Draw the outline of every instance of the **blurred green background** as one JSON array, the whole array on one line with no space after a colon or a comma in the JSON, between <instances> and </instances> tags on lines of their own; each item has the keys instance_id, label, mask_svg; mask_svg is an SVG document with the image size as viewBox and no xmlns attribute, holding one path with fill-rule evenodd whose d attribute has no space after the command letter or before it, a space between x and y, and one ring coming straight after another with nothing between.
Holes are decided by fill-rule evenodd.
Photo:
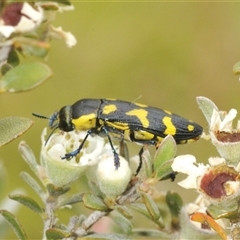
<instances>
[{"instance_id":1,"label":"blurred green background","mask_svg":"<svg viewBox=\"0 0 240 240\"><path fill-rule=\"evenodd\" d=\"M183 3L117 2L73 2L76 11L58 13L54 26L62 26L65 31L71 31L76 37L79 43L69 50L62 41L53 41L51 50L47 62L54 72L54 76L44 84L32 91L16 94L5 93L1 95L1 117L16 115L32 118L35 122L34 126L24 135L10 144L0 149L0 157L8 171L8 180L5 184L5 194L16 188L23 187L38 201L37 197L19 176L20 171L31 171L22 159L17 149L20 140L25 140L32 148L37 158L41 147L40 136L43 128L48 124L46 120L35 119L30 115L33 112L48 116L65 105L71 104L82 98L105 98L109 97L138 102L169 110L197 122L207 130L207 124L199 109L195 100L196 96L206 96L213 100L219 108L227 111L233 107L239 110L240 106L239 100L240 84L237 77L233 74L232 69L233 65L240 60L240 3ZM202 140L193 144L178 147L178 154L194 154L200 162L206 162L209 157L218 155L215 149L209 142ZM26 229L30 239L41 238L41 221L35 213L21 207L18 217L22 224ZM192 201L197 194L192 191L182 190L175 182L166 181L158 184L160 190L173 190L179 192L186 202ZM64 223L68 223L68 218L80 208L80 204L73 210L63 210L59 217L65 217ZM129 147L132 154L138 153L139 147L131 143ZM12 231L8 238L16 238ZM180 180L182 176L178 176L176 180Z\"/></svg>"}]
</instances>

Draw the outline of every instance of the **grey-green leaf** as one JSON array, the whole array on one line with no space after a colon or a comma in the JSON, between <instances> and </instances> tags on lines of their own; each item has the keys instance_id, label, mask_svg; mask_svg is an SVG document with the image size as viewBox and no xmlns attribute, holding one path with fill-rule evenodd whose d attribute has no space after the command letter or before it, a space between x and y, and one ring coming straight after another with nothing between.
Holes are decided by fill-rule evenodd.
<instances>
[{"instance_id":1,"label":"grey-green leaf","mask_svg":"<svg viewBox=\"0 0 240 240\"><path fill-rule=\"evenodd\" d=\"M46 236L48 240L60 239L64 239L70 236L71 234L67 232L63 231L59 229L48 229L46 232Z\"/></svg>"},{"instance_id":2,"label":"grey-green leaf","mask_svg":"<svg viewBox=\"0 0 240 240\"><path fill-rule=\"evenodd\" d=\"M124 233L129 235L132 231L132 227L133 229L131 222L121 214L120 213L116 211L115 213L114 211L112 215L111 213L111 218L114 220Z\"/></svg>"},{"instance_id":3,"label":"grey-green leaf","mask_svg":"<svg viewBox=\"0 0 240 240\"><path fill-rule=\"evenodd\" d=\"M142 174L144 178L150 178L152 174L153 170L152 163L153 165L150 152L147 150L145 150L142 155Z\"/></svg>"},{"instance_id":4,"label":"grey-green leaf","mask_svg":"<svg viewBox=\"0 0 240 240\"><path fill-rule=\"evenodd\" d=\"M149 218L150 218L149 213L145 205L146 204L136 202L136 203L129 204L128 206L132 209L144 215Z\"/></svg>"},{"instance_id":5,"label":"grey-green leaf","mask_svg":"<svg viewBox=\"0 0 240 240\"><path fill-rule=\"evenodd\" d=\"M160 180L168 175L173 172L171 166L172 160L175 156L176 154L176 144L174 138L170 135L169 135L165 138L164 139L156 152L154 159L154 177Z\"/></svg>"},{"instance_id":6,"label":"grey-green leaf","mask_svg":"<svg viewBox=\"0 0 240 240\"><path fill-rule=\"evenodd\" d=\"M214 108L217 112L218 110L218 109L216 105L209 99L205 97L200 96L198 97L197 98L197 102L199 107L203 113L208 123L209 124L210 124L212 115L213 113Z\"/></svg>"},{"instance_id":7,"label":"grey-green leaf","mask_svg":"<svg viewBox=\"0 0 240 240\"><path fill-rule=\"evenodd\" d=\"M42 200L44 200L44 197L45 195L43 190L34 178L27 173L25 172L21 172L20 175L23 180L33 189L36 193L37 194L41 197Z\"/></svg>"},{"instance_id":8,"label":"grey-green leaf","mask_svg":"<svg viewBox=\"0 0 240 240\"><path fill-rule=\"evenodd\" d=\"M150 215L154 221L157 221L160 217L160 212L156 204L153 200L149 194L142 192L141 191L141 196L144 203Z\"/></svg>"},{"instance_id":9,"label":"grey-green leaf","mask_svg":"<svg viewBox=\"0 0 240 240\"><path fill-rule=\"evenodd\" d=\"M38 166L37 161L34 154L32 150L29 146L25 141L21 141L19 145L19 150L22 156L25 161L29 166L33 172L37 175L38 175Z\"/></svg>"},{"instance_id":10,"label":"grey-green leaf","mask_svg":"<svg viewBox=\"0 0 240 240\"><path fill-rule=\"evenodd\" d=\"M105 204L103 200L99 197L95 195L90 193L85 193L87 194L84 194L83 200L85 207L95 210L103 211L107 211L108 209L108 208Z\"/></svg>"},{"instance_id":11,"label":"grey-green leaf","mask_svg":"<svg viewBox=\"0 0 240 240\"><path fill-rule=\"evenodd\" d=\"M17 92L29 90L36 87L41 84L51 76L52 76L52 72L50 68L45 64L41 62L27 62L19 65L15 67L10 70L4 75L0 81L0 93L3 92L9 91L10 92Z\"/></svg>"},{"instance_id":12,"label":"grey-green leaf","mask_svg":"<svg viewBox=\"0 0 240 240\"><path fill-rule=\"evenodd\" d=\"M26 41L20 41L18 42L21 47L21 51L26 57L33 56L41 58L44 58L48 53L50 46L49 44L45 42L41 42L37 40L22 38Z\"/></svg>"},{"instance_id":13,"label":"grey-green leaf","mask_svg":"<svg viewBox=\"0 0 240 240\"><path fill-rule=\"evenodd\" d=\"M27 240L28 238L24 230L20 224L17 219L13 214L6 210L0 210L0 214L6 219L13 229L15 233L18 238L18 239L23 240Z\"/></svg>"},{"instance_id":14,"label":"grey-green leaf","mask_svg":"<svg viewBox=\"0 0 240 240\"><path fill-rule=\"evenodd\" d=\"M225 208L224 208L220 205L212 205L208 206L207 211L207 212L212 218L217 219L221 219L223 218L235 220L238 219L239 213L239 207L237 203L236 203L229 206L225 206Z\"/></svg>"},{"instance_id":15,"label":"grey-green leaf","mask_svg":"<svg viewBox=\"0 0 240 240\"><path fill-rule=\"evenodd\" d=\"M114 209L116 210L126 218L130 220L133 218L132 213L131 215L130 209L125 206L117 205Z\"/></svg>"},{"instance_id":16,"label":"grey-green leaf","mask_svg":"<svg viewBox=\"0 0 240 240\"><path fill-rule=\"evenodd\" d=\"M0 147L12 141L21 135L25 132L32 126L34 122L30 119L22 117L12 116L11 117L7 117L2 119L0 119Z\"/></svg>"},{"instance_id":17,"label":"grey-green leaf","mask_svg":"<svg viewBox=\"0 0 240 240\"><path fill-rule=\"evenodd\" d=\"M16 201L20 203L37 213L40 214L44 213L43 209L40 207L36 201L29 197L21 194L11 194L10 193L9 198Z\"/></svg>"}]
</instances>

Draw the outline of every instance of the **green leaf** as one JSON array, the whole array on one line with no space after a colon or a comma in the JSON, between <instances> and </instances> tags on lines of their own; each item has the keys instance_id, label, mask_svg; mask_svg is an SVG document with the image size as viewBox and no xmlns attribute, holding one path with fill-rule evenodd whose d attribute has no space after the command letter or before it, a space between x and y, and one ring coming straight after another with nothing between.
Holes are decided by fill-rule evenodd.
<instances>
[{"instance_id":1,"label":"green leaf","mask_svg":"<svg viewBox=\"0 0 240 240\"><path fill-rule=\"evenodd\" d=\"M153 220L151 215L149 214L149 210L147 208L145 204L141 203L131 203L133 204L129 204L128 207L129 207L137 212L141 213L142 214L148 218L152 220ZM161 218L159 218L158 221L154 221L160 228L164 228L164 225Z\"/></svg>"},{"instance_id":2,"label":"green leaf","mask_svg":"<svg viewBox=\"0 0 240 240\"><path fill-rule=\"evenodd\" d=\"M129 235L132 231L133 226L132 225L130 221L121 214L118 212L113 212L111 215L111 217L117 224L125 234Z\"/></svg>"},{"instance_id":3,"label":"green leaf","mask_svg":"<svg viewBox=\"0 0 240 240\"><path fill-rule=\"evenodd\" d=\"M144 150L144 151L141 157L142 157L142 176L145 178L150 178L152 174L153 170L152 163L151 155L149 151L150 150Z\"/></svg>"},{"instance_id":4,"label":"green leaf","mask_svg":"<svg viewBox=\"0 0 240 240\"><path fill-rule=\"evenodd\" d=\"M18 65L19 63L19 58L17 53L15 49L13 47L9 53L8 59L7 60L8 64L9 64L14 67Z\"/></svg>"},{"instance_id":5,"label":"green leaf","mask_svg":"<svg viewBox=\"0 0 240 240\"><path fill-rule=\"evenodd\" d=\"M38 194L41 198L43 200L45 196L45 194L43 190L34 178L32 178L29 174L25 172L21 172L20 175L23 180L37 193L35 194Z\"/></svg>"},{"instance_id":6,"label":"green leaf","mask_svg":"<svg viewBox=\"0 0 240 240\"><path fill-rule=\"evenodd\" d=\"M198 97L197 98L197 102L199 107L203 113L208 123L209 124L210 124L212 115L213 113L214 108L217 112L218 110L218 109L216 105L209 99L205 97L200 96Z\"/></svg>"},{"instance_id":7,"label":"green leaf","mask_svg":"<svg viewBox=\"0 0 240 240\"><path fill-rule=\"evenodd\" d=\"M14 45L15 44L19 46L19 48L18 48L25 57L28 57L33 56L43 58L47 55L50 48L50 44L46 42L33 39L30 35L30 37L17 37L13 38Z\"/></svg>"},{"instance_id":8,"label":"green leaf","mask_svg":"<svg viewBox=\"0 0 240 240\"><path fill-rule=\"evenodd\" d=\"M10 70L12 69L12 66L11 65L7 63L3 63L1 67L1 74L4 75Z\"/></svg>"},{"instance_id":9,"label":"green leaf","mask_svg":"<svg viewBox=\"0 0 240 240\"><path fill-rule=\"evenodd\" d=\"M116 210L126 218L130 220L133 218L132 214L131 213L127 207L125 206L116 205L118 206L115 208L114 209Z\"/></svg>"},{"instance_id":10,"label":"green leaf","mask_svg":"<svg viewBox=\"0 0 240 240\"><path fill-rule=\"evenodd\" d=\"M63 239L67 238L71 236L71 233L63 231L59 229L49 229L46 231L46 235L47 239L51 240L58 239Z\"/></svg>"},{"instance_id":11,"label":"green leaf","mask_svg":"<svg viewBox=\"0 0 240 240\"><path fill-rule=\"evenodd\" d=\"M156 204L150 195L146 193L142 192L141 191L141 196L144 203L151 217L154 221L157 221L160 217L160 212Z\"/></svg>"},{"instance_id":12,"label":"green leaf","mask_svg":"<svg viewBox=\"0 0 240 240\"><path fill-rule=\"evenodd\" d=\"M44 213L43 209L40 207L36 201L29 197L21 194L11 194L10 193L9 198L16 201L20 203L37 213L40 214Z\"/></svg>"},{"instance_id":13,"label":"green leaf","mask_svg":"<svg viewBox=\"0 0 240 240\"><path fill-rule=\"evenodd\" d=\"M98 196L102 195L102 192L100 190L98 185L93 181L88 181L88 185L92 193L93 191L95 194L96 195L100 195Z\"/></svg>"},{"instance_id":14,"label":"green leaf","mask_svg":"<svg viewBox=\"0 0 240 240\"><path fill-rule=\"evenodd\" d=\"M95 210L103 211L107 211L108 209L108 208L102 199L95 195L90 193L86 193L85 195L84 193L83 200L85 207Z\"/></svg>"},{"instance_id":15,"label":"green leaf","mask_svg":"<svg viewBox=\"0 0 240 240\"><path fill-rule=\"evenodd\" d=\"M10 92L17 92L29 90L36 87L41 84L51 76L52 76L52 72L50 68L45 64L40 62L27 62L19 65L15 67L10 70L4 75L0 81L0 93L3 92L9 91Z\"/></svg>"},{"instance_id":16,"label":"green leaf","mask_svg":"<svg viewBox=\"0 0 240 240\"><path fill-rule=\"evenodd\" d=\"M181 209L183 206L183 201L179 194L174 192L173 193L169 191L168 191L166 195L166 202L173 217L174 216L179 216Z\"/></svg>"},{"instance_id":17,"label":"green leaf","mask_svg":"<svg viewBox=\"0 0 240 240\"><path fill-rule=\"evenodd\" d=\"M237 203L236 204L230 205L225 205L224 207L221 205L211 205L207 208L207 212L212 218L216 219L227 218L225 219L237 220L239 217L239 207Z\"/></svg>"},{"instance_id":18,"label":"green leaf","mask_svg":"<svg viewBox=\"0 0 240 240\"><path fill-rule=\"evenodd\" d=\"M144 215L149 218L150 218L149 213L147 209L145 204L141 203L134 203L127 205L132 209Z\"/></svg>"},{"instance_id":19,"label":"green leaf","mask_svg":"<svg viewBox=\"0 0 240 240\"><path fill-rule=\"evenodd\" d=\"M15 233L18 238L19 239L23 240L27 240L28 238L24 230L14 215L6 210L0 210L0 214L6 219L13 229Z\"/></svg>"},{"instance_id":20,"label":"green leaf","mask_svg":"<svg viewBox=\"0 0 240 240\"><path fill-rule=\"evenodd\" d=\"M32 55L36 57L41 57L41 58L45 57L48 53L48 50L44 48L43 48L40 46L36 46L25 44L21 44L22 50L24 55L26 55L28 57Z\"/></svg>"},{"instance_id":21,"label":"green leaf","mask_svg":"<svg viewBox=\"0 0 240 240\"><path fill-rule=\"evenodd\" d=\"M0 120L0 147L12 141L21 135L25 132L32 126L34 122L30 119L21 117L13 116L9 117L8 117L1 119Z\"/></svg>"},{"instance_id":22,"label":"green leaf","mask_svg":"<svg viewBox=\"0 0 240 240\"><path fill-rule=\"evenodd\" d=\"M159 180L167 176L172 173L173 173L171 166L174 156L175 158L176 152L176 144L174 138L170 135L168 135L162 142L156 152L154 159L154 177L158 180Z\"/></svg>"}]
</instances>

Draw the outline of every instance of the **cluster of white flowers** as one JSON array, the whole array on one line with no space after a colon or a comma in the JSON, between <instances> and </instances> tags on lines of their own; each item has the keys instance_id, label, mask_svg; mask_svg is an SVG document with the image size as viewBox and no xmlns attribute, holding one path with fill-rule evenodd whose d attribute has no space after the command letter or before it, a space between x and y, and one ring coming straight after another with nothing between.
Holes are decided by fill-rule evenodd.
<instances>
[{"instance_id":1,"label":"cluster of white flowers","mask_svg":"<svg viewBox=\"0 0 240 240\"><path fill-rule=\"evenodd\" d=\"M65 186L75 181L86 171L95 174L87 174L90 180L96 182L102 192L106 195L119 195L124 192L132 176L132 172L127 161L119 155L120 165L117 170L114 164L114 156L111 147L109 143L105 143L104 138L97 136L89 136L80 153L68 160L61 159L66 153L77 149L85 137L88 132L82 131L63 132L53 134L47 143L45 142L46 128L42 135L41 165L44 170L44 175L47 175L46 183L50 182L60 186ZM117 146L113 147L118 150Z\"/></svg>"},{"instance_id":2,"label":"cluster of white flowers","mask_svg":"<svg viewBox=\"0 0 240 240\"><path fill-rule=\"evenodd\" d=\"M36 2L31 4L26 2L11 3L5 7L1 15L0 22L0 36L1 36L7 39L11 37L13 34L24 33L28 33L38 28L43 22L47 21L44 10L50 4L55 6L58 11L68 10L72 10L74 6L68 7L63 7L56 3L52 2ZM57 38L64 39L68 47L74 46L77 42L75 37L69 32L64 32L61 27L56 28L52 26L49 30L49 36Z\"/></svg>"},{"instance_id":3,"label":"cluster of white flowers","mask_svg":"<svg viewBox=\"0 0 240 240\"><path fill-rule=\"evenodd\" d=\"M199 196L197 201L198 203L189 204L185 207L185 211L187 211L189 216L196 212L201 212L209 215L208 206L215 206L215 213L220 219L216 221L226 229L229 227L229 221L223 223L220 217L222 212L226 211L226 217L227 215L227 209L238 209L240 197L240 174L239 176L240 169L240 165L239 161L240 157L240 127L239 120L236 129L233 126L233 121L237 114L237 110L231 109L228 113L218 110L214 103L212 103L208 98L199 97L198 99L199 105L207 120L209 125L209 132L212 143L217 149L221 157L212 157L208 159L209 164L198 163L195 157L191 155L184 155L176 157L172 165L172 170L183 173L188 175L186 179L178 183L181 186L187 189L196 189L200 195ZM201 229L202 225L198 223L198 228ZM200 204L198 204L200 197L201 199ZM219 217L216 213L219 211ZM223 210L218 211L219 208ZM203 228L202 231L206 231Z\"/></svg>"}]
</instances>

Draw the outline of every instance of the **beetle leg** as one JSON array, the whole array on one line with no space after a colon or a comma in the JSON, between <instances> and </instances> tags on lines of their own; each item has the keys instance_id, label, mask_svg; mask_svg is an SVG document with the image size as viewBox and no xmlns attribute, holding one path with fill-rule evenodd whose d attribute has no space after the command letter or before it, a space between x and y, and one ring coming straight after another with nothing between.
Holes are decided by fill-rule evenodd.
<instances>
[{"instance_id":1,"label":"beetle leg","mask_svg":"<svg viewBox=\"0 0 240 240\"><path fill-rule=\"evenodd\" d=\"M102 129L105 133L107 137L111 147L114 157L114 162L115 170L116 170L120 167L120 163L119 156L114 147L111 139L106 128L103 126Z\"/></svg>"},{"instance_id":2,"label":"beetle leg","mask_svg":"<svg viewBox=\"0 0 240 240\"><path fill-rule=\"evenodd\" d=\"M69 153L66 153L64 157L61 157L61 159L70 159L75 156L80 152L83 147L83 146L85 143L88 137L92 132L92 130L89 130L86 135L79 147L75 150Z\"/></svg>"},{"instance_id":3,"label":"beetle leg","mask_svg":"<svg viewBox=\"0 0 240 240\"><path fill-rule=\"evenodd\" d=\"M142 155L144 151L144 146L142 147L141 148L138 155L139 155L139 164L135 174L136 177L141 169L142 165Z\"/></svg>"}]
</instances>

